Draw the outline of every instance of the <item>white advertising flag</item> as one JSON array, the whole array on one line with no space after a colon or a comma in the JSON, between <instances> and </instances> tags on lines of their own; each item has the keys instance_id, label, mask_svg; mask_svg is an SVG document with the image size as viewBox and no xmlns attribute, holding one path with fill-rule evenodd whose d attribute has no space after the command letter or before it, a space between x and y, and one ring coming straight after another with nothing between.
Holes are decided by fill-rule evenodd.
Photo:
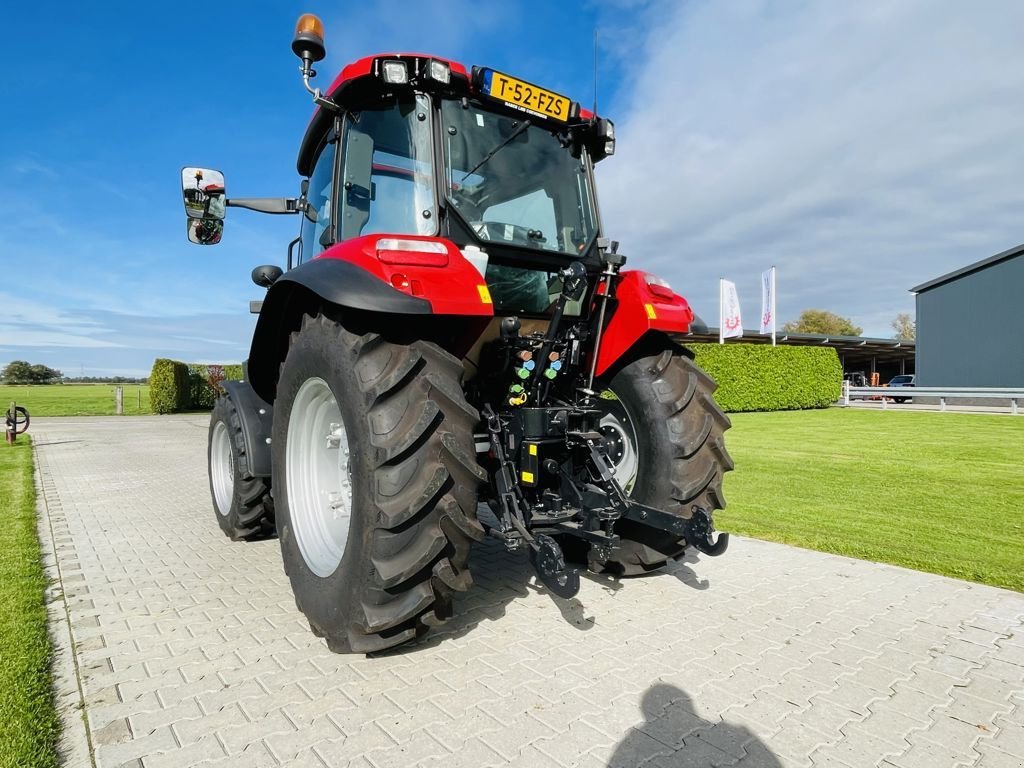
<instances>
[{"instance_id":1,"label":"white advertising flag","mask_svg":"<svg viewBox=\"0 0 1024 768\"><path fill-rule=\"evenodd\" d=\"M761 277L762 287L762 301L760 334L772 334L774 342L776 329L775 308L775 266L763 272Z\"/></svg>"},{"instance_id":2,"label":"white advertising flag","mask_svg":"<svg viewBox=\"0 0 1024 768\"><path fill-rule=\"evenodd\" d=\"M720 284L721 293L720 306L720 342L726 338L741 338L743 334L739 300L735 284L731 281L721 279Z\"/></svg>"}]
</instances>

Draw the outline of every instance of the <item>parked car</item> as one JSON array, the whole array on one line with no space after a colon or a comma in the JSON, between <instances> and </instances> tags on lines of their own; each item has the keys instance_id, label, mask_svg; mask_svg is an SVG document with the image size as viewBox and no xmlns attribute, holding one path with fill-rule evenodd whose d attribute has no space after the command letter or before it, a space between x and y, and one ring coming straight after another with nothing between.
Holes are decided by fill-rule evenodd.
<instances>
[{"instance_id":1,"label":"parked car","mask_svg":"<svg viewBox=\"0 0 1024 768\"><path fill-rule=\"evenodd\" d=\"M891 379L886 386L891 387L915 387L916 375L898 375ZM895 397L891 398L897 403L904 403L910 400L910 397Z\"/></svg>"}]
</instances>

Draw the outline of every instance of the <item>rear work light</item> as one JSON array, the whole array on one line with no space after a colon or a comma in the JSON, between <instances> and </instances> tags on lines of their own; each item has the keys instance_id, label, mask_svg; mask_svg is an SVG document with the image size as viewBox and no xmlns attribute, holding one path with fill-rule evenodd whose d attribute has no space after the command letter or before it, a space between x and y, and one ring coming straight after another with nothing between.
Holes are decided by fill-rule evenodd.
<instances>
[{"instance_id":1,"label":"rear work light","mask_svg":"<svg viewBox=\"0 0 1024 768\"><path fill-rule=\"evenodd\" d=\"M382 238L377 241L377 257L382 263L396 265L434 267L444 267L449 265L448 249L442 242L411 240L392 238Z\"/></svg>"},{"instance_id":2,"label":"rear work light","mask_svg":"<svg viewBox=\"0 0 1024 768\"><path fill-rule=\"evenodd\" d=\"M451 74L449 65L445 62L432 59L426 67L426 74L430 79L446 85L450 83L450 78Z\"/></svg>"},{"instance_id":3,"label":"rear work light","mask_svg":"<svg viewBox=\"0 0 1024 768\"><path fill-rule=\"evenodd\" d=\"M408 82L408 68L406 62L398 60L387 60L382 62L382 75L385 82L391 84L404 84Z\"/></svg>"}]
</instances>

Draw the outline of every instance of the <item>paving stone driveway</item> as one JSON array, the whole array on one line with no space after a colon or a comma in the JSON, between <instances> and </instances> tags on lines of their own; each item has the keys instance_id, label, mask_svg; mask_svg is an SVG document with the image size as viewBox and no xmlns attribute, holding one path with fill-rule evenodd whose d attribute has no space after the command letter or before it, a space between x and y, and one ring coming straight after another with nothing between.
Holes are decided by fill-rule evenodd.
<instances>
[{"instance_id":1,"label":"paving stone driveway","mask_svg":"<svg viewBox=\"0 0 1024 768\"><path fill-rule=\"evenodd\" d=\"M66 724L64 746L69 766L466 766L760 766L1022 766L1024 758L1024 595L914 572L740 538L722 559L689 560L643 580L586 579L577 600L559 600L537 587L523 558L508 555L492 543L478 547L473 558L474 587L457 605L457 618L418 646L375 657L333 655L311 634L293 602L275 541L233 544L221 535L211 511L205 471L206 418L188 416L39 420L33 423L41 489L41 533L54 585L50 610L58 643L58 693Z\"/></svg>"}]
</instances>

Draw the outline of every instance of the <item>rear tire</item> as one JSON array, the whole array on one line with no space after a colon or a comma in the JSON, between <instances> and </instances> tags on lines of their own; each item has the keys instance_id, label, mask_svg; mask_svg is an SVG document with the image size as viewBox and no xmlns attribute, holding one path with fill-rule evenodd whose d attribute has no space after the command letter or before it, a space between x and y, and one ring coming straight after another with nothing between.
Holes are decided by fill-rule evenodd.
<instances>
[{"instance_id":1,"label":"rear tire","mask_svg":"<svg viewBox=\"0 0 1024 768\"><path fill-rule=\"evenodd\" d=\"M452 615L452 595L471 586L468 562L471 544L485 535L476 518L477 486L487 478L476 462L472 432L480 416L466 401L461 387L462 363L429 341L396 344L375 333L355 334L336 321L322 315L304 318L301 329L292 334L289 351L283 364L274 403L273 468L282 555L299 609L305 614L313 630L334 652L377 652L415 638Z\"/></svg>"},{"instance_id":2,"label":"rear tire","mask_svg":"<svg viewBox=\"0 0 1024 768\"><path fill-rule=\"evenodd\" d=\"M250 472L240 418L234 404L228 396L222 396L216 399L212 412L208 440L208 473L212 500L218 525L233 540L250 540L266 537L274 532L274 511L268 478L254 477Z\"/></svg>"},{"instance_id":3,"label":"rear tire","mask_svg":"<svg viewBox=\"0 0 1024 768\"><path fill-rule=\"evenodd\" d=\"M711 512L725 506L722 484L723 476L735 466L724 445L723 433L732 424L713 398L716 383L691 360L679 352L667 349L661 353L639 359L623 367L605 386L616 399L605 403L609 412L625 412L630 429L621 430L628 438L631 431L635 458L630 463L630 445L623 451L614 447L612 458L621 455L620 465L632 476L617 478L630 495L639 501L683 518L691 518L693 506L700 506ZM612 559L602 563L591 563L591 568L629 576L640 575L661 567L670 559L680 556L687 545L683 538L633 521L621 520L614 526L622 541L622 546Z\"/></svg>"}]
</instances>

